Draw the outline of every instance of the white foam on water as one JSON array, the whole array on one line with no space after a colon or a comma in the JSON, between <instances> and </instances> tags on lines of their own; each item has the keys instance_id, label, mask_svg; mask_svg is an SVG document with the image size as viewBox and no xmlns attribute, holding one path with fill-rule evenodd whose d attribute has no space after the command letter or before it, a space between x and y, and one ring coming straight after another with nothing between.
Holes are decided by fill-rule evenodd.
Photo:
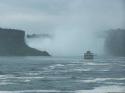
<instances>
[{"instance_id":1,"label":"white foam on water","mask_svg":"<svg viewBox=\"0 0 125 93\"><path fill-rule=\"evenodd\" d=\"M66 91L54 90L24 90L22 91L0 91L0 93L32 93L30 92L38 93L36 92L40 93L38 92L45 93L59 93L63 92L64 93L64 92L68 93L66 92L71 93L74 91Z\"/></svg>"},{"instance_id":2,"label":"white foam on water","mask_svg":"<svg viewBox=\"0 0 125 93\"><path fill-rule=\"evenodd\" d=\"M103 70L98 70L101 71L105 71L103 72L109 71L111 70L105 69Z\"/></svg>"},{"instance_id":3,"label":"white foam on water","mask_svg":"<svg viewBox=\"0 0 125 93\"><path fill-rule=\"evenodd\" d=\"M84 64L87 65L109 65L109 63L97 63L91 62L87 62L85 63L84 61Z\"/></svg>"},{"instance_id":4,"label":"white foam on water","mask_svg":"<svg viewBox=\"0 0 125 93\"><path fill-rule=\"evenodd\" d=\"M22 76L18 77L11 75L0 75L0 85L4 85L13 84L15 83L10 82L11 79L16 80L21 80L25 82L30 82L31 80L38 79L43 79L45 77L37 76L33 77L35 76L32 77L31 75L30 77L26 76Z\"/></svg>"},{"instance_id":5,"label":"white foam on water","mask_svg":"<svg viewBox=\"0 0 125 93\"><path fill-rule=\"evenodd\" d=\"M29 77L27 76L23 76L17 77L13 75L0 75L0 80L5 79L40 79L45 77L36 76L32 76L34 77L30 76Z\"/></svg>"},{"instance_id":6,"label":"white foam on water","mask_svg":"<svg viewBox=\"0 0 125 93\"><path fill-rule=\"evenodd\" d=\"M24 82L29 82L35 79L44 79L44 77L13 77L13 79L18 79Z\"/></svg>"},{"instance_id":7,"label":"white foam on water","mask_svg":"<svg viewBox=\"0 0 125 93\"><path fill-rule=\"evenodd\" d=\"M7 91L0 91L0 93L17 93L19 92Z\"/></svg>"},{"instance_id":8,"label":"white foam on water","mask_svg":"<svg viewBox=\"0 0 125 93\"><path fill-rule=\"evenodd\" d=\"M124 83L112 82L105 82L105 84L116 85L123 85Z\"/></svg>"},{"instance_id":9,"label":"white foam on water","mask_svg":"<svg viewBox=\"0 0 125 93\"><path fill-rule=\"evenodd\" d=\"M19 79L43 79L44 77L37 76L35 77L26 77L20 76L22 77L12 77L10 78Z\"/></svg>"},{"instance_id":10,"label":"white foam on water","mask_svg":"<svg viewBox=\"0 0 125 93\"><path fill-rule=\"evenodd\" d=\"M27 79L25 80L23 81L25 82L30 82L32 80Z\"/></svg>"},{"instance_id":11,"label":"white foam on water","mask_svg":"<svg viewBox=\"0 0 125 93\"><path fill-rule=\"evenodd\" d=\"M63 67L65 65L60 64L57 64L49 66L49 68L54 69L57 67Z\"/></svg>"},{"instance_id":12,"label":"white foam on water","mask_svg":"<svg viewBox=\"0 0 125 93\"><path fill-rule=\"evenodd\" d=\"M64 92L69 93L102 93L115 92L115 93L118 92L125 92L125 86L100 86L102 87L98 87L94 89L90 90L81 90L71 91L67 91L53 90L27 90L13 91L0 91L0 93L32 93L30 92L37 93L37 92L40 93L38 92L45 93L59 93L63 92L64 93Z\"/></svg>"},{"instance_id":13,"label":"white foam on water","mask_svg":"<svg viewBox=\"0 0 125 93\"><path fill-rule=\"evenodd\" d=\"M68 76L70 77L66 76L68 77L56 76L52 76L54 77L50 76L48 77L43 78L46 79L53 80L57 80L68 79L72 77Z\"/></svg>"},{"instance_id":14,"label":"white foam on water","mask_svg":"<svg viewBox=\"0 0 125 93\"><path fill-rule=\"evenodd\" d=\"M0 75L0 80L11 79L40 79L45 77L35 76L23 76L17 77L13 75Z\"/></svg>"},{"instance_id":15,"label":"white foam on water","mask_svg":"<svg viewBox=\"0 0 125 93\"><path fill-rule=\"evenodd\" d=\"M15 76L7 74L5 75L0 75L0 81L1 79L5 79L10 78Z\"/></svg>"},{"instance_id":16,"label":"white foam on water","mask_svg":"<svg viewBox=\"0 0 125 93\"><path fill-rule=\"evenodd\" d=\"M85 69L74 69L71 71L91 71L91 69L89 68Z\"/></svg>"},{"instance_id":17,"label":"white foam on water","mask_svg":"<svg viewBox=\"0 0 125 93\"><path fill-rule=\"evenodd\" d=\"M87 83L94 82L100 82L108 80L125 80L125 78L94 78L96 79L91 79L83 80L79 80Z\"/></svg>"},{"instance_id":18,"label":"white foam on water","mask_svg":"<svg viewBox=\"0 0 125 93\"><path fill-rule=\"evenodd\" d=\"M38 72L28 72L24 74L27 75L32 76L36 76L42 73Z\"/></svg>"},{"instance_id":19,"label":"white foam on water","mask_svg":"<svg viewBox=\"0 0 125 93\"><path fill-rule=\"evenodd\" d=\"M78 90L74 93L104 93L115 92L113 93L120 92L118 93L122 92L125 92L125 86L101 86L103 87L98 87L92 90Z\"/></svg>"},{"instance_id":20,"label":"white foam on water","mask_svg":"<svg viewBox=\"0 0 125 93\"><path fill-rule=\"evenodd\" d=\"M2 82L4 81L0 82L0 86L5 85L15 84L16 83L6 82Z\"/></svg>"},{"instance_id":21,"label":"white foam on water","mask_svg":"<svg viewBox=\"0 0 125 93\"><path fill-rule=\"evenodd\" d=\"M57 66L63 66L65 65L59 64L54 65Z\"/></svg>"}]
</instances>

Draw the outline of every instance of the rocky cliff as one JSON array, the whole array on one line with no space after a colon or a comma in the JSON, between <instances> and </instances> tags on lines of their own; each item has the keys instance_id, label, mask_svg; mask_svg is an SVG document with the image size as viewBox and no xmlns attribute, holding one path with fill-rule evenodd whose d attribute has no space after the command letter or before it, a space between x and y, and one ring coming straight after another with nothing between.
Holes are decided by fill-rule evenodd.
<instances>
[{"instance_id":1,"label":"rocky cliff","mask_svg":"<svg viewBox=\"0 0 125 93\"><path fill-rule=\"evenodd\" d=\"M0 28L0 56L50 56L49 53L48 53L45 51L40 51L33 48L30 48L30 47L26 45L25 40L25 32L21 30L11 29L4 29Z\"/></svg>"},{"instance_id":2,"label":"rocky cliff","mask_svg":"<svg viewBox=\"0 0 125 93\"><path fill-rule=\"evenodd\" d=\"M123 29L117 29L109 31L105 42L105 49L108 54L115 56L125 56L125 30Z\"/></svg>"}]
</instances>

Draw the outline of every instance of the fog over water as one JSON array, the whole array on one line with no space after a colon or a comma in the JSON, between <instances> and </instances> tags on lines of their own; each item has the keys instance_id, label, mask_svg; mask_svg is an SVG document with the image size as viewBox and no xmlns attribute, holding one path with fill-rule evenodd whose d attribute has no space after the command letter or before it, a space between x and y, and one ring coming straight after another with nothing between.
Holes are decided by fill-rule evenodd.
<instances>
[{"instance_id":1,"label":"fog over water","mask_svg":"<svg viewBox=\"0 0 125 93\"><path fill-rule=\"evenodd\" d=\"M27 44L32 47L42 50L46 50L51 54L57 56L81 56L85 50L90 50L97 54L103 54L103 47L104 41L103 32L109 30L109 29L124 28L125 21L124 17L125 15L124 8L125 4L124 0L0 0L0 27L7 28L12 28L21 29L25 30L27 34L47 34L48 36L43 38L43 37L26 39Z\"/></svg>"}]
</instances>

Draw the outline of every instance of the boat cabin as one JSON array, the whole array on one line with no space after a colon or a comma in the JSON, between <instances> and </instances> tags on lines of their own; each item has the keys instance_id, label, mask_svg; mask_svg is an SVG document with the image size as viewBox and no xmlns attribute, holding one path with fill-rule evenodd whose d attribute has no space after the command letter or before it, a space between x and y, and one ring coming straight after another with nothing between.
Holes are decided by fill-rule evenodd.
<instances>
[{"instance_id":1,"label":"boat cabin","mask_svg":"<svg viewBox=\"0 0 125 93\"><path fill-rule=\"evenodd\" d=\"M86 51L88 52L84 53L84 59L94 59L94 55L95 54L91 53L91 51Z\"/></svg>"}]
</instances>

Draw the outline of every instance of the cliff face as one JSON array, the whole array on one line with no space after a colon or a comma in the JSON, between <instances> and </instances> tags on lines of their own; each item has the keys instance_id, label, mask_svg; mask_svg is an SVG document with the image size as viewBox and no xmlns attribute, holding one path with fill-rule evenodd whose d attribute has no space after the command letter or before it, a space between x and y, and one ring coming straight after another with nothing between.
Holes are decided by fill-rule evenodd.
<instances>
[{"instance_id":1,"label":"cliff face","mask_svg":"<svg viewBox=\"0 0 125 93\"><path fill-rule=\"evenodd\" d=\"M115 56L125 56L125 30L123 29L115 29L117 30L112 30L109 32L105 42L105 49L108 54Z\"/></svg>"},{"instance_id":2,"label":"cliff face","mask_svg":"<svg viewBox=\"0 0 125 93\"><path fill-rule=\"evenodd\" d=\"M40 51L33 48L31 48L25 44L25 38L24 40L25 34L25 32L20 30L10 29L4 29L0 28L0 56L49 56L49 54L45 51Z\"/></svg>"}]
</instances>

